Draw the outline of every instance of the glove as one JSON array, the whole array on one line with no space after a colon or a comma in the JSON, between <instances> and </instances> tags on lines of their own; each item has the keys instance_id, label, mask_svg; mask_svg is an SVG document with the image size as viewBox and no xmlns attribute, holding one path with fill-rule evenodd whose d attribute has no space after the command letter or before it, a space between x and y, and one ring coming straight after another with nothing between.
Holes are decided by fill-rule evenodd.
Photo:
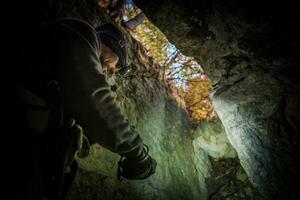
<instances>
[{"instance_id":1,"label":"glove","mask_svg":"<svg viewBox=\"0 0 300 200\"><path fill-rule=\"evenodd\" d=\"M157 164L155 160L150 156L149 155L149 151L148 146L144 145L142 157L141 157L137 159L127 158L121 157L121 158L118 164L118 175L119 181L121 177L123 177L130 180L136 180L145 179L149 177L153 174L155 173L156 168Z\"/></svg>"}]
</instances>

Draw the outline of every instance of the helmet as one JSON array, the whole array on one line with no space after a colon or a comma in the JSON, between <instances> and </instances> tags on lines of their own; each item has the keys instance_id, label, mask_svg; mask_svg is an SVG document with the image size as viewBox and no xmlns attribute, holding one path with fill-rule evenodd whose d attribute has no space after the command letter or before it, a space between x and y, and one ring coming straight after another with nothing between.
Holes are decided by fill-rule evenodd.
<instances>
[{"instance_id":1,"label":"helmet","mask_svg":"<svg viewBox=\"0 0 300 200\"><path fill-rule=\"evenodd\" d=\"M96 28L96 30L100 38L101 42L107 46L115 53L116 53L119 58L119 59L121 66L119 66L120 68L121 69L126 67L126 45L127 47L126 41L121 30L111 23L108 23Z\"/></svg>"}]
</instances>

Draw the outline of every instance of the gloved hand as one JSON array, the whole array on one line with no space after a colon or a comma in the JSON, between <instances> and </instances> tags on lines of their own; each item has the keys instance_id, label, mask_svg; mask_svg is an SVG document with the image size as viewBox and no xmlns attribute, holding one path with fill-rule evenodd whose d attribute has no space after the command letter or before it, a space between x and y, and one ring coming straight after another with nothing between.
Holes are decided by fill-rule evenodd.
<instances>
[{"instance_id":1,"label":"gloved hand","mask_svg":"<svg viewBox=\"0 0 300 200\"><path fill-rule=\"evenodd\" d=\"M144 144L143 154L140 158L136 159L130 158L121 158L118 164L118 178L124 177L125 178L130 180L134 180L145 179L149 177L153 174L155 173L157 163L156 162L149 154L148 147Z\"/></svg>"}]
</instances>

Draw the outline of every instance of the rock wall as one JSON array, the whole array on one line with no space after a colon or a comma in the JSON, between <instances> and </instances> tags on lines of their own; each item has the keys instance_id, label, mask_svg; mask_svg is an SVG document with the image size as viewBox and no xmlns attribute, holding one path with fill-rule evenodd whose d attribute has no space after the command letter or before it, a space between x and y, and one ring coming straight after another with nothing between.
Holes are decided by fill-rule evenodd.
<instances>
[{"instance_id":1,"label":"rock wall","mask_svg":"<svg viewBox=\"0 0 300 200\"><path fill-rule=\"evenodd\" d=\"M141 181L117 181L117 162L120 157L104 149L100 146L94 145L91 155L87 158L82 160L78 159L80 168L84 170L77 176L77 180L69 199L91 199L95 194L97 199L202 199L206 199L206 190L205 179L209 176L210 163L206 154L203 150L199 149L195 153L189 131L189 126L186 113L178 108L172 100L167 97L167 89L164 83L154 78L149 78L133 75L118 80L116 93L118 101L124 113L129 119L140 133L145 142L149 147L151 154L157 161L158 165L156 174L148 179ZM89 193L86 188L93 191ZM201 163L197 161L201 159ZM103 192L95 192L99 190Z\"/></svg>"},{"instance_id":2,"label":"rock wall","mask_svg":"<svg viewBox=\"0 0 300 200\"><path fill-rule=\"evenodd\" d=\"M157 79L160 72L153 61L140 59L136 56L143 52L136 42L131 42L129 56L135 73L127 77L116 77L111 81L117 85L116 97L124 113L135 126L149 146L151 153L158 161L157 174L146 181L118 181L116 175L118 156L97 145L92 146L91 156L83 160L78 159L80 169L68 199L244 199L260 199L248 181L245 171L254 185L259 187L267 197L291 199L293 194L289 184L297 169L292 161L298 159L297 153L299 118L297 114L299 109L299 83L297 77L298 64L294 61L297 56L297 31L291 31L291 27L296 27L294 20L284 20L277 17L268 17L274 10L259 6L259 12L240 11L241 5L233 0L225 4L220 1L211 1L201 0L195 5L190 1L154 1L145 1L140 5L143 10L166 35L173 42L187 55L196 57L214 83L214 102L222 123L200 125L196 131L195 138L191 137L186 113L175 105L168 95L168 88ZM109 20L104 14L98 11L96 0L81 1L77 0L45 0L32 3L22 1L13 3L10 7L18 17L8 22L7 29L11 28L11 38L19 35L21 27L15 24L29 26L37 22L62 16L80 17L96 25ZM285 19L292 19L295 12L291 12ZM18 40L12 40L11 47L18 45ZM264 18L255 18L253 13ZM222 126L225 126L226 139ZM287 196L281 196L285 190ZM234 151L228 142L234 146ZM239 160L234 157L237 153ZM238 165L240 161L243 168Z\"/></svg>"},{"instance_id":3,"label":"rock wall","mask_svg":"<svg viewBox=\"0 0 300 200\"><path fill-rule=\"evenodd\" d=\"M299 88L299 32L295 28L299 22L298 12L292 2L262 1L249 1L241 2L234 0L224 2L216 0L212 1L160 1L154 1L148 2L136 0L136 2L154 24L158 26L175 45L187 55L195 57L213 82L214 88L212 95L215 107L225 128L229 140L235 149L242 165L254 185L259 187L266 197L272 199L290 199L297 198L296 187L299 182L296 163L299 157L299 105L300 99Z\"/></svg>"},{"instance_id":4,"label":"rock wall","mask_svg":"<svg viewBox=\"0 0 300 200\"><path fill-rule=\"evenodd\" d=\"M196 129L193 134L194 139L193 140L193 144L195 148L203 149L208 155L208 156L212 158L219 159L236 158L237 154L235 150L230 143L228 139L223 125L221 121L217 120L216 122L204 122L198 125Z\"/></svg>"},{"instance_id":5,"label":"rock wall","mask_svg":"<svg viewBox=\"0 0 300 200\"><path fill-rule=\"evenodd\" d=\"M90 157L83 159L77 159L80 169L68 199L194 199L217 199L228 198L247 199L252 198L261 199L256 189L251 186L247 176L236 158L236 153L227 138L221 122L199 124L197 129L193 131L190 129L187 112L178 107L170 96L170 90L163 81L159 81L159 66L150 58L145 55L144 48L132 38L128 38L130 42L129 56L133 70L127 76L113 76L108 79L111 84L115 84L117 89L115 95L123 112L140 133L145 142L149 145L151 154L158 161L157 173L148 180L140 181L118 181L116 176L118 156L97 145L93 145ZM99 185L103 188L98 189Z\"/></svg>"},{"instance_id":6,"label":"rock wall","mask_svg":"<svg viewBox=\"0 0 300 200\"><path fill-rule=\"evenodd\" d=\"M160 74L159 67L149 58L144 55L145 51L137 42L131 41L129 47L129 63L134 73L124 77L110 77L109 82L118 86L115 95L120 106L123 112L140 133L145 142L149 147L152 156L156 159L158 164L156 174L147 180L136 181L118 180L117 175L117 164L120 157L96 144L92 146L90 156L84 159L77 158L79 165L79 170L76 176L75 181L67 198L70 199L143 199L206 199L207 193L206 180L209 175L210 169L210 162L206 153L200 148L194 149L193 143L191 139L187 113L179 108L168 96L169 90L164 83L158 80ZM96 26L108 21L108 17L98 10L97 1L91 0L87 1L73 0L55 1L57 0L46 0L44 1L21 2L15 3L19 6L11 5L11 8L15 8L18 21L13 20L9 27L12 27L11 32L16 33L22 27L14 27L12 23L19 23L27 28L41 21L53 19L59 17L78 17L88 21ZM126 36L130 41L130 36Z\"/></svg>"}]
</instances>

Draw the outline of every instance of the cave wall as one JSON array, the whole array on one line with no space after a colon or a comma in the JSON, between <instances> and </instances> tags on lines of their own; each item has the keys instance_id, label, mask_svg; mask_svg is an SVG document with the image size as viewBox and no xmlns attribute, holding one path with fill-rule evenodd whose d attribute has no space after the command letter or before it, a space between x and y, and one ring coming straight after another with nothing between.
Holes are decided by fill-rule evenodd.
<instances>
[{"instance_id":1,"label":"cave wall","mask_svg":"<svg viewBox=\"0 0 300 200\"><path fill-rule=\"evenodd\" d=\"M139 61L135 55L143 50L136 47L137 43L132 41L129 57L136 71L135 76L114 78L119 88L115 94L124 113L135 126L149 146L151 153L158 161L157 174L148 180L142 181L118 181L116 175L118 156L97 145L93 146L89 157L83 160L78 159L80 169L68 199L213 199L223 186L218 184L224 181L236 186L230 193L235 194L237 187L245 187L244 196L234 196L233 199L261 199L253 196L253 192L248 183L244 171L245 170L251 181L269 196L275 195L289 189L286 185L290 180L281 181L281 177L293 177L295 168L291 160L297 158L293 151L297 143L297 135L299 120L297 113L299 106L299 86L297 81L298 65L294 63L297 56L297 32L289 30L295 24L293 20L285 21L276 17L272 22L279 22L276 31L265 22L273 17L256 18L249 12L240 12L241 5L234 1L230 1L226 4L216 1L185 1L142 1L139 5L150 19L167 35L168 39L187 55L195 57L212 80L215 87L213 99L221 121L216 124L203 124L196 129L195 138L191 138L186 113L177 107L168 96L168 88L161 82L156 79L160 72L152 62L146 63ZM110 19L97 9L97 1L93 0L82 1L78 0L36 0L31 2L21 1L10 1L8 9L14 11L14 18L4 21L8 37L12 39L7 52L13 52L13 48L18 45L18 39L21 30L41 21L63 16L81 17L97 26ZM217 163L213 159L233 158L232 163L225 161L225 165L234 166L234 172L224 172L223 161ZM259 12L251 12L262 15L266 9L270 15L271 11L259 6ZM243 168L243 170L235 159L237 153ZM221 178L226 174L230 174L230 180ZM219 199L227 198L229 193L224 193ZM231 176L236 178L238 182L233 182ZM216 190L211 191L210 185L214 186ZM288 14L289 20L294 18ZM288 37L295 38L292 42ZM229 142L234 146L234 151Z\"/></svg>"},{"instance_id":2,"label":"cave wall","mask_svg":"<svg viewBox=\"0 0 300 200\"><path fill-rule=\"evenodd\" d=\"M206 199L207 190L205 181L210 174L210 162L206 153L200 148L194 149L193 143L190 134L190 126L188 120L187 113L178 107L172 99L168 97L169 90L163 81L158 80L159 72L159 68L150 57L141 57L145 52L142 46L132 38L128 38L130 45L128 55L130 59L130 66L135 69L125 76L114 76L107 79L111 85L115 84L117 88L114 94L120 107L125 115L140 134L144 141L149 147L150 153L156 160L158 164L156 174L146 180L136 181L128 181L123 178L120 182L117 178L117 163L119 159L118 155L112 153L98 145L93 145L91 155L84 159L77 159L81 170L77 176L75 183L69 195L69 199L150 199ZM98 190L100 184L102 186L101 191Z\"/></svg>"},{"instance_id":3,"label":"cave wall","mask_svg":"<svg viewBox=\"0 0 300 200\"><path fill-rule=\"evenodd\" d=\"M152 79L140 77L133 77L122 81L122 85L118 85L118 92L121 97L119 102L125 114L140 133L145 142L149 147L151 155L157 160L158 165L156 174L148 179L141 181L118 181L116 172L119 156L112 153L104 149L98 145L94 145L91 155L87 158L82 160L78 159L80 168L84 170L83 174L89 172L100 180L92 181L90 177L86 177L79 175L73 190L69 198L91 199L92 195L96 195L96 199L197 199L205 199L205 183L203 182L208 175L209 165L209 161L207 155L198 151L201 157L202 163L195 163L197 155L194 151L192 141L189 135L189 126L187 121L186 113L181 110L169 99L165 95L166 90L165 86L156 79ZM97 182L101 182L105 187L100 189L103 192L97 192L98 189ZM93 192L87 192L86 188L90 188Z\"/></svg>"},{"instance_id":4,"label":"cave wall","mask_svg":"<svg viewBox=\"0 0 300 200\"><path fill-rule=\"evenodd\" d=\"M206 183L205 182L210 172L210 162L207 154L200 148L194 149L193 142L190 136L190 130L187 113L178 107L172 99L168 97L169 89L163 82L157 79L161 72L158 67L150 58L144 57L139 57L146 51L135 41L134 41L127 35L128 40L130 40L129 48L129 63L134 70L134 74L126 77L111 77L108 81L112 84L116 84L118 89L114 94L124 114L140 133L145 142L149 147L151 155L156 159L158 164L156 174L146 180L128 181L124 179L118 181L117 172L117 164L120 158L119 155L115 154L96 144L92 146L90 154L87 158L83 159L75 158L78 160L79 170L76 176L75 180L67 199L132 199L206 199L207 193ZM40 22L60 17L78 17L86 20L95 26L111 21L106 15L99 11L96 0L83 1L79 0L66 0L62 1L48 0L37 1L30 2L22 2L16 7L12 5L15 9L17 15L21 17L15 21L12 19L10 26L14 30L19 30L24 23L25 29ZM20 24L20 27L13 27L13 24Z\"/></svg>"},{"instance_id":5,"label":"cave wall","mask_svg":"<svg viewBox=\"0 0 300 200\"><path fill-rule=\"evenodd\" d=\"M299 104L300 100L299 93L299 32L295 28L299 22L295 4L289 1L284 2L276 1L246 1L241 2L233 0L224 2L216 0L212 1L167 1L154 1L148 2L136 0L135 2L141 8L151 21L165 33L168 39L187 55L195 57L202 66L212 81L214 88L212 94L214 105L224 126L229 140L235 149L242 165L254 185L258 186L268 199L291 199L296 198L295 188L299 182L296 163L299 157L299 116Z\"/></svg>"}]
</instances>

